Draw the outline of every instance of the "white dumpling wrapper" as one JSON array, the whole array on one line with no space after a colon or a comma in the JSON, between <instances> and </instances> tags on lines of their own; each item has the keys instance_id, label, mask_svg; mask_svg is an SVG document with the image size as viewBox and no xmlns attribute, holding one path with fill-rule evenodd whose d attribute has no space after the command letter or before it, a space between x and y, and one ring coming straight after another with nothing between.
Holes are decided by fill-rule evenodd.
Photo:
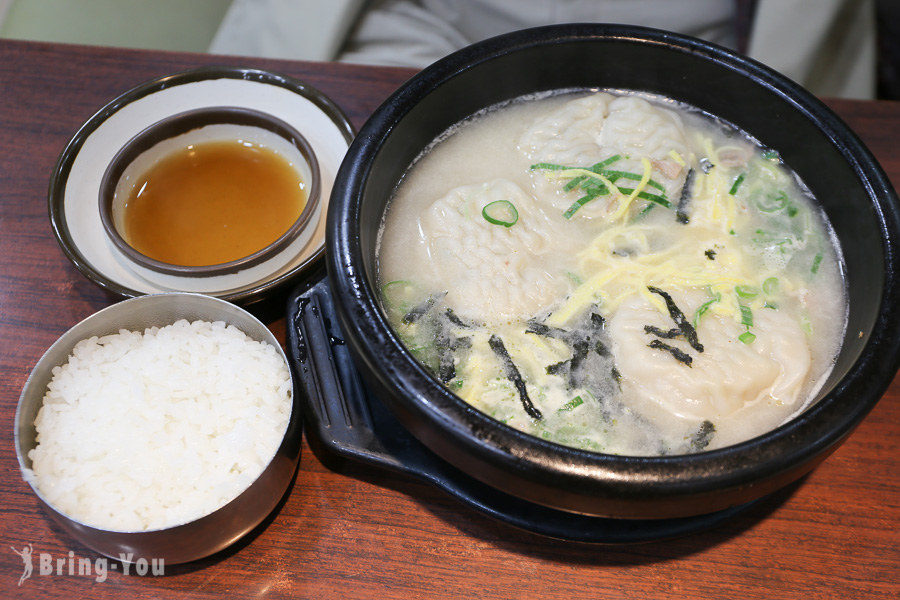
<instances>
[{"instance_id":1,"label":"white dumpling wrapper","mask_svg":"<svg viewBox=\"0 0 900 600\"><path fill-rule=\"evenodd\" d=\"M609 168L639 174L644 172L643 157L650 161L652 178L664 186L666 195L673 203L677 203L688 171L675 157L686 163L689 159L690 151L683 123L677 114L637 96L616 97L600 92L570 101L536 120L520 139L520 148L533 163L553 163L573 167L588 167L616 155L621 155ZM536 170L532 181L537 194L551 196L555 210L565 211L583 193L577 190L569 192L561 191L563 183L556 179L548 180L542 171ZM583 206L579 211L580 215L588 218L602 216L609 212L606 200L600 198ZM620 180L615 184L627 187L635 186L634 181Z\"/></svg>"},{"instance_id":2,"label":"white dumpling wrapper","mask_svg":"<svg viewBox=\"0 0 900 600\"><path fill-rule=\"evenodd\" d=\"M526 319L545 310L568 292L567 280L552 273L557 263L553 256L564 246L553 241L561 235L533 198L514 183L504 178L485 183L457 187L431 205L420 217L418 231L426 248L430 271L441 274L441 280L449 283L444 300L460 317L483 323L501 323L514 319ZM517 208L518 222L510 228L489 223L481 214L487 204L498 200L508 200Z\"/></svg>"},{"instance_id":3,"label":"white dumpling wrapper","mask_svg":"<svg viewBox=\"0 0 900 600\"><path fill-rule=\"evenodd\" d=\"M610 154L621 154L625 158L615 164L615 168L642 173L640 158L648 158L654 167L654 179L665 186L667 196L676 203L686 176L686 169L682 169L672 156L673 152L684 161L688 160L689 152L686 134L682 121L677 114L634 96L622 96L610 103L606 122L596 142Z\"/></svg>"},{"instance_id":4,"label":"white dumpling wrapper","mask_svg":"<svg viewBox=\"0 0 900 600\"><path fill-rule=\"evenodd\" d=\"M589 166L603 159L604 155L598 142L609 114L609 105L615 97L607 93L597 93L566 102L560 107L535 120L529 129L521 137L520 146L530 160L536 163L547 162L572 166Z\"/></svg>"},{"instance_id":5,"label":"white dumpling wrapper","mask_svg":"<svg viewBox=\"0 0 900 600\"><path fill-rule=\"evenodd\" d=\"M704 350L701 354L693 349L681 338L661 340L688 353L694 359L690 367L679 362L668 352L647 346L655 336L644 331L645 325L654 325L664 330L675 327L671 317L663 314L644 297L636 296L622 304L608 322L617 367L622 377L623 398L627 398L633 408L661 427L672 426L673 420L696 424L707 419L717 424L763 402L786 408L795 405L811 365L811 355L804 332L793 318L777 310L761 309L754 311L753 344L743 344L737 337L747 329L730 316L707 313L700 322L697 333ZM705 298L704 292L694 292L688 296L672 294L673 298L689 319Z\"/></svg>"}]
</instances>

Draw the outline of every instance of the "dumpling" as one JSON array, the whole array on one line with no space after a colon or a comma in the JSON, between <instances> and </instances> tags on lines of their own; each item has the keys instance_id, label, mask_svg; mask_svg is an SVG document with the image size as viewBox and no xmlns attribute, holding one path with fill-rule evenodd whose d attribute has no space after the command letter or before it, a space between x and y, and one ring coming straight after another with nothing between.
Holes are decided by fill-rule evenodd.
<instances>
[{"instance_id":1,"label":"dumpling","mask_svg":"<svg viewBox=\"0 0 900 600\"><path fill-rule=\"evenodd\" d=\"M667 196L676 200L684 183L686 172L673 156L677 156L687 163L689 152L686 135L681 119L676 113L657 106L639 97L633 96L622 96L609 103L609 115L596 143L610 153L623 154L623 162L617 163L615 167L641 173L640 158L649 159L655 171L654 177L666 187Z\"/></svg>"},{"instance_id":2,"label":"dumpling","mask_svg":"<svg viewBox=\"0 0 900 600\"><path fill-rule=\"evenodd\" d=\"M754 341L747 345L737 339L746 329L731 316L707 313L698 324L697 333L703 351L699 352L681 338L659 340L691 356L690 367L667 351L649 346L655 336L644 328L649 325L666 331L674 327L672 319L650 303L644 296L636 295L622 304L608 322L617 368L621 375L623 398L628 398L631 408L662 428L670 428L678 421L691 428L707 419L718 427L730 427L745 411L763 403L769 404L774 419L785 416L796 403L811 365L811 355L804 332L793 318L777 310L759 309L754 312ZM691 316L706 297L702 291L692 290L671 295L685 315ZM728 432L729 437L740 433Z\"/></svg>"},{"instance_id":3,"label":"dumpling","mask_svg":"<svg viewBox=\"0 0 900 600\"><path fill-rule=\"evenodd\" d=\"M546 309L568 290L567 278L558 276L566 252L559 253L559 240L564 238L531 196L514 183L504 178L485 183L457 187L431 205L420 217L418 231L427 253L428 271L439 275L441 281L448 283L444 300L459 316L482 323L504 323L511 319L525 319ZM508 200L517 208L518 222L510 227L494 225L483 218L482 209L488 204L498 200Z\"/></svg>"},{"instance_id":4,"label":"dumpling","mask_svg":"<svg viewBox=\"0 0 900 600\"><path fill-rule=\"evenodd\" d=\"M646 163L650 165L652 179L663 186L666 197L676 203L686 179L690 150L682 122L677 114L637 96L615 97L607 93L595 93L568 102L535 121L521 138L519 146L533 164L548 163L570 167L586 168L617 156L609 169L643 175ZM583 194L578 190L563 192L559 180L546 177L546 170L538 169L534 173L533 184L538 195L553 197L554 208L562 212ZM608 201L597 200L585 204L578 213L588 218L604 216L609 213ZM636 184L634 180L613 179L613 184L633 188Z\"/></svg>"},{"instance_id":5,"label":"dumpling","mask_svg":"<svg viewBox=\"0 0 900 600\"><path fill-rule=\"evenodd\" d=\"M609 105L615 97L607 93L596 93L574 100L568 101L560 107L537 119L523 135L519 145L531 161L536 163L545 162L574 166L588 166L604 159L601 146L598 142L603 130L609 110Z\"/></svg>"}]
</instances>

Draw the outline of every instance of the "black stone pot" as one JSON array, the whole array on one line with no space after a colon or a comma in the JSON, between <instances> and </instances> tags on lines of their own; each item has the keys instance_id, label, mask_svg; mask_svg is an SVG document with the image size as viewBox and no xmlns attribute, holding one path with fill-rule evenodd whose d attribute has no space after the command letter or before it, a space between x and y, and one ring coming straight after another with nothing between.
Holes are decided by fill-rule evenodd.
<instances>
[{"instance_id":1,"label":"black stone pot","mask_svg":"<svg viewBox=\"0 0 900 600\"><path fill-rule=\"evenodd\" d=\"M539 505L594 516L635 519L670 518L704 514L749 502L799 479L833 452L876 404L894 376L900 355L900 289L897 282L898 198L878 164L857 137L826 106L796 84L756 62L698 40L656 30L626 26L574 24L521 31L470 46L441 60L410 79L373 114L352 144L340 170L329 207L326 249L328 275L340 324L360 373L400 422L426 446L457 468L497 489ZM449 126L487 106L531 92L571 87L621 88L646 91L684 101L739 126L782 155L786 163L799 173L824 206L843 249L849 290L849 318L846 337L832 373L815 403L792 421L767 434L732 447L688 456L622 457L571 449L514 430L475 410L440 384L402 345L381 308L376 287L376 240L385 207L406 169L424 147Z\"/></svg>"}]
</instances>

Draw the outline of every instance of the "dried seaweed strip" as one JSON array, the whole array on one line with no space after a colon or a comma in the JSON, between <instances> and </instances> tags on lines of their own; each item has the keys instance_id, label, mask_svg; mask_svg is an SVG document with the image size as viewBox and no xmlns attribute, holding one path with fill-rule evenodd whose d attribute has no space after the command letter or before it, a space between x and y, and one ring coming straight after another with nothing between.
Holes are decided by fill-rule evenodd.
<instances>
[{"instance_id":1,"label":"dried seaweed strip","mask_svg":"<svg viewBox=\"0 0 900 600\"><path fill-rule=\"evenodd\" d=\"M552 375L560 375L568 371L570 363L570 358L562 361L546 366L546 373Z\"/></svg>"},{"instance_id":2,"label":"dried seaweed strip","mask_svg":"<svg viewBox=\"0 0 900 600\"><path fill-rule=\"evenodd\" d=\"M699 451L704 449L708 446L715 434L716 430L715 426L710 420L704 420L700 425L698 431L691 436L690 441L690 446L692 451Z\"/></svg>"},{"instance_id":3,"label":"dried seaweed strip","mask_svg":"<svg viewBox=\"0 0 900 600\"><path fill-rule=\"evenodd\" d=\"M526 329L526 333L530 333L544 337L559 339L565 341L571 337L571 332L564 329L550 327L534 319L529 321Z\"/></svg>"},{"instance_id":4,"label":"dried seaweed strip","mask_svg":"<svg viewBox=\"0 0 900 600\"><path fill-rule=\"evenodd\" d=\"M450 322L455 325L463 328L470 329L475 326L465 321L458 316L451 308L446 308L445 315Z\"/></svg>"},{"instance_id":5,"label":"dried seaweed strip","mask_svg":"<svg viewBox=\"0 0 900 600\"><path fill-rule=\"evenodd\" d=\"M644 329L646 333L651 334L663 339L671 339L683 336L683 331L679 328L674 328L666 330L660 328L652 325L646 325Z\"/></svg>"},{"instance_id":6,"label":"dried seaweed strip","mask_svg":"<svg viewBox=\"0 0 900 600\"><path fill-rule=\"evenodd\" d=\"M435 341L435 347L437 351L438 364L437 373L440 380L446 384L456 377L455 362L453 351L455 347L455 340L449 336L445 334L443 328Z\"/></svg>"},{"instance_id":7,"label":"dried seaweed strip","mask_svg":"<svg viewBox=\"0 0 900 600\"><path fill-rule=\"evenodd\" d=\"M594 347L595 352L602 357L609 357L611 354L609 350L606 346L602 341L597 341Z\"/></svg>"},{"instance_id":8,"label":"dried seaweed strip","mask_svg":"<svg viewBox=\"0 0 900 600\"><path fill-rule=\"evenodd\" d=\"M472 337L456 337L451 340L450 348L455 351L461 349L468 349L472 347Z\"/></svg>"},{"instance_id":9,"label":"dried seaweed strip","mask_svg":"<svg viewBox=\"0 0 900 600\"><path fill-rule=\"evenodd\" d=\"M438 300L439 300L448 293L446 292L442 293L442 294L429 296L425 301L414 307L403 316L401 322L408 325L415 323L431 310Z\"/></svg>"},{"instance_id":10,"label":"dried seaweed strip","mask_svg":"<svg viewBox=\"0 0 900 600\"><path fill-rule=\"evenodd\" d=\"M587 341L582 340L573 343L573 355L569 362L569 376L568 380L569 386L573 388L580 387L582 379L583 364L590 350L590 346Z\"/></svg>"},{"instance_id":11,"label":"dried seaweed strip","mask_svg":"<svg viewBox=\"0 0 900 600\"><path fill-rule=\"evenodd\" d=\"M528 395L525 383L507 350L501 338L496 335L492 335L489 340L489 345L494 352L500 359L504 369L506 376L515 386L519 394L524 409L529 416L539 420L543 419L543 415L533 404Z\"/></svg>"},{"instance_id":12,"label":"dried seaweed strip","mask_svg":"<svg viewBox=\"0 0 900 600\"><path fill-rule=\"evenodd\" d=\"M611 369L611 375L613 379L616 383L621 390L621 385L622 375L614 365Z\"/></svg>"},{"instance_id":13,"label":"dried seaweed strip","mask_svg":"<svg viewBox=\"0 0 900 600\"><path fill-rule=\"evenodd\" d=\"M688 170L676 210L676 221L682 224L689 224L690 218L687 209L691 199L691 188L694 177L694 171L692 168Z\"/></svg>"},{"instance_id":14,"label":"dried seaweed strip","mask_svg":"<svg viewBox=\"0 0 900 600\"><path fill-rule=\"evenodd\" d=\"M456 376L455 363L452 352L441 352L439 355L439 363L438 376L442 383L446 384L453 380Z\"/></svg>"},{"instance_id":15,"label":"dried seaweed strip","mask_svg":"<svg viewBox=\"0 0 900 600\"><path fill-rule=\"evenodd\" d=\"M669 294L662 290L652 286L648 286L648 290L662 297L666 304L670 316L678 327L683 333L687 341L694 350L702 353L704 350L703 345L699 342L696 330L675 303Z\"/></svg>"},{"instance_id":16,"label":"dried seaweed strip","mask_svg":"<svg viewBox=\"0 0 900 600\"><path fill-rule=\"evenodd\" d=\"M668 352L677 360L690 367L692 366L692 357L683 351L658 339L653 339L648 345L650 348L662 350Z\"/></svg>"}]
</instances>

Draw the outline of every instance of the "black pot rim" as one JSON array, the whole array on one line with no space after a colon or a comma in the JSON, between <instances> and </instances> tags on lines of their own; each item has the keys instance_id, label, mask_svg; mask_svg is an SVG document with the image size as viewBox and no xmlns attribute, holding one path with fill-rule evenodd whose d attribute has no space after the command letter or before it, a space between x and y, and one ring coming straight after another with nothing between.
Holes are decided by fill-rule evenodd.
<instances>
[{"instance_id":1,"label":"black pot rim","mask_svg":"<svg viewBox=\"0 0 900 600\"><path fill-rule=\"evenodd\" d=\"M327 272L348 344L384 387L401 391L405 399L400 410L442 428L462 448L479 453L485 461L551 484L573 485L590 494L619 496L686 496L716 490L744 488L797 469L799 465L809 465L796 479L837 447L878 402L900 364L900 319L886 309L900 302L895 241L900 238L900 202L880 166L857 136L821 101L789 79L756 62L724 48L683 35L636 26L597 24L571 24L535 28L493 38L451 54L414 76L380 106L362 128L350 148L338 176L329 209L326 243ZM768 88L821 128L850 161L854 171L866 184L880 221L886 268L883 294L875 327L856 362L838 384L803 413L767 434L729 447L690 455L639 457L608 455L561 446L515 430L477 411L440 384L404 348L382 313L375 286L363 268L363 254L356 226L360 219L360 196L383 142L415 104L452 78L483 63L526 48L601 39L658 46L698 56L731 70L739 71L758 85Z\"/></svg>"}]
</instances>

